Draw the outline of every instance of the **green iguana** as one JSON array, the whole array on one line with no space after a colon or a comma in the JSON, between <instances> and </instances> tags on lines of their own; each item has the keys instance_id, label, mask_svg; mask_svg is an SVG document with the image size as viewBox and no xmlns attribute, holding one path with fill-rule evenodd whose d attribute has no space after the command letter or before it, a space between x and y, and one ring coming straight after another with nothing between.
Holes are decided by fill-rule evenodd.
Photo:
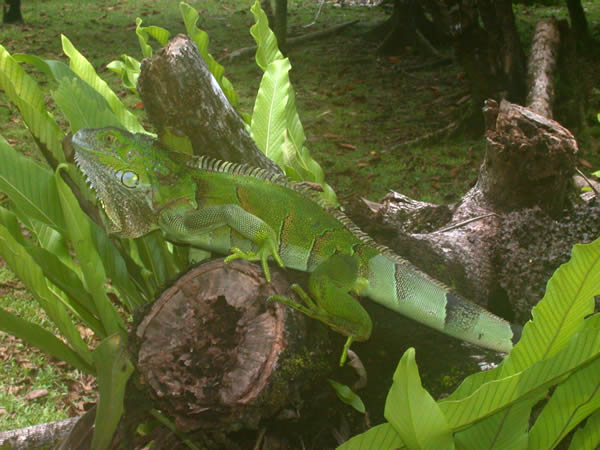
<instances>
[{"instance_id":1,"label":"green iguana","mask_svg":"<svg viewBox=\"0 0 600 450\"><path fill-rule=\"evenodd\" d=\"M225 261L237 259L261 261L266 279L270 280L268 258L283 267L310 272L307 294L299 285L292 286L303 303L279 296L270 297L323 322L348 338L342 358L352 342L369 339L372 327L370 316L350 293L366 296L390 309L451 336L497 351L508 352L520 335L520 329L463 298L372 239L352 223L342 212L319 201L314 189L289 181L283 175L243 165L166 151L150 137L113 128L79 130L72 138L76 162L96 192L109 220L108 231L124 237L134 238L160 228L167 239L223 254L229 254Z\"/></svg>"}]
</instances>

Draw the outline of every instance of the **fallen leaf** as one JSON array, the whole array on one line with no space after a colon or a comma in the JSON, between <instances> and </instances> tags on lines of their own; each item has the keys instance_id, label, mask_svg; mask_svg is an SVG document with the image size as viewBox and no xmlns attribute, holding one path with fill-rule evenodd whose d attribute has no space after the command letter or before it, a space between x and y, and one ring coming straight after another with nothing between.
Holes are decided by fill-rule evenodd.
<instances>
[{"instance_id":1,"label":"fallen leaf","mask_svg":"<svg viewBox=\"0 0 600 450\"><path fill-rule=\"evenodd\" d=\"M592 168L594 166L590 162L581 158L578 159L579 164L583 166L588 168Z\"/></svg>"},{"instance_id":2,"label":"fallen leaf","mask_svg":"<svg viewBox=\"0 0 600 450\"><path fill-rule=\"evenodd\" d=\"M336 143L339 147L352 150L356 150L356 146L352 145L353 144L343 143Z\"/></svg>"},{"instance_id":3,"label":"fallen leaf","mask_svg":"<svg viewBox=\"0 0 600 450\"><path fill-rule=\"evenodd\" d=\"M47 389L38 389L28 393L24 398L26 400L32 400L43 397L49 394Z\"/></svg>"}]
</instances>

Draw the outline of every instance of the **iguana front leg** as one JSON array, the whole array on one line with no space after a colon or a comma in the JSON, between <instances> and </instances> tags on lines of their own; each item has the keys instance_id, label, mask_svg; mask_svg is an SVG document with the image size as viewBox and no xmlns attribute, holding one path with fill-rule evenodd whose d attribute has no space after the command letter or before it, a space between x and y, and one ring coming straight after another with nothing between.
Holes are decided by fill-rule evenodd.
<instances>
[{"instance_id":1,"label":"iguana front leg","mask_svg":"<svg viewBox=\"0 0 600 450\"><path fill-rule=\"evenodd\" d=\"M261 261L267 282L271 280L268 265L268 257L271 256L282 267L284 266L278 252L278 238L274 230L260 218L248 212L238 205L231 204L204 207L200 209L189 209L164 211L160 214L159 227L174 239L193 245L198 236L207 233L223 226L228 226L258 246L258 250L245 252L237 248L231 248L232 254L226 258L225 263L237 259L252 261Z\"/></svg>"},{"instance_id":2,"label":"iguana front leg","mask_svg":"<svg viewBox=\"0 0 600 450\"><path fill-rule=\"evenodd\" d=\"M269 297L269 301L277 301L287 305L303 313L312 318L319 320L341 334L348 336L340 361L340 365L344 364L348 350L353 341L362 341L369 338L372 330L372 322L369 315L355 298L348 293L352 292L359 293L366 287L367 281L358 276L358 262L357 257L345 254L336 254L318 266L311 274L308 281L308 289L312 297L308 294L297 284L292 285L292 289L298 294L302 303L297 302L290 298L276 295Z\"/></svg>"}]
</instances>

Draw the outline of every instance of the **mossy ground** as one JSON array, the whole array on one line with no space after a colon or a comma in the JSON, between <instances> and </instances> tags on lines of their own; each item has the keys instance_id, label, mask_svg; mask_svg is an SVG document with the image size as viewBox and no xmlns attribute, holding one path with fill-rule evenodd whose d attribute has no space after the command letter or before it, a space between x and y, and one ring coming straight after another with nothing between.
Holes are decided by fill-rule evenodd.
<instances>
[{"instance_id":1,"label":"mossy ground","mask_svg":"<svg viewBox=\"0 0 600 450\"><path fill-rule=\"evenodd\" d=\"M461 118L467 100L468 88L464 75L456 64L428 70L412 71L406 68L428 61L409 48L396 58L376 55L377 43L365 39L365 33L388 16L383 8L339 7L326 3L315 25L305 28L314 19L319 1L289 0L289 34L293 36L357 18L358 23L339 33L292 48L287 52L293 67L291 78L297 92L297 103L312 154L322 165L329 183L335 188L343 202L356 195L376 200L391 189L425 201L450 202L457 200L475 181L485 148L484 139L454 137L415 147L398 146L403 142L436 130ZM135 29L135 17L141 17L146 25L158 25L170 30L173 35L184 31L176 0L109 0L105 2L46 0L22 2L25 25L0 27L1 43L12 53L27 53L50 59L66 60L61 50L60 34L65 34L92 63L128 106L143 118L138 98L122 87L116 75L106 69L106 64L125 53L141 60ZM8 358L3 358L0 370L0 431L61 418L79 410L62 399L73 394L72 404L80 405L93 399L87 379L63 368L13 338L0 334L0 344ZM200 25L211 37L210 52L226 66L226 74L238 92L242 110L251 112L261 73L250 56L228 62L226 57L231 51L254 44L248 31L253 22L249 0L189 1L200 13ZM34 302L3 266L0 270L0 305L28 318L35 317L44 320ZM35 154L35 146L16 110L0 92L0 133L15 147L28 154ZM595 113L600 110L600 91L593 89L588 99L586 136L580 157L592 168L600 168L600 156L592 137L600 135ZM534 7L515 6L523 42L529 42L537 19L551 15L566 17L566 7ZM599 33L600 2L584 2L593 36ZM27 399L27 394L36 389L48 389L49 393L37 399ZM587 79L597 78L596 63L587 65ZM50 89L45 79L31 70L43 88ZM448 383L448 377L432 374L428 378Z\"/></svg>"}]
</instances>

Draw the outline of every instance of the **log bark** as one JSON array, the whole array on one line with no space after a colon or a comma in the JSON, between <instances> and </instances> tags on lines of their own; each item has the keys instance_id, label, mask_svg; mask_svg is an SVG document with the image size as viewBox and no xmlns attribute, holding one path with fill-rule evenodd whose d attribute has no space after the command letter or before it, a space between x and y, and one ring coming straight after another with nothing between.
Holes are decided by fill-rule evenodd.
<instances>
[{"instance_id":1,"label":"log bark","mask_svg":"<svg viewBox=\"0 0 600 450\"><path fill-rule=\"evenodd\" d=\"M172 39L167 46L157 52L149 59L144 59L138 83L138 89L148 116L161 138L168 134L178 136L188 136L195 154L212 156L217 159L248 164L278 172L282 171L258 149L246 130L244 121L230 104L202 58L194 42L188 36L178 35Z\"/></svg>"},{"instance_id":2,"label":"log bark","mask_svg":"<svg viewBox=\"0 0 600 450\"><path fill-rule=\"evenodd\" d=\"M378 235L377 228L395 229L397 234L388 245L432 275L455 286L466 296L508 319L526 320L533 303L541 298L546 283L554 270L568 259L571 247L578 242L588 242L600 233L600 208L593 201L585 204L575 201L577 195L571 184L575 170L577 143L570 131L551 118L553 69L556 65L557 33L554 22L538 26L530 61L530 82L529 103L536 111L504 100L499 104L493 100L488 100L484 109L487 145L486 152L476 184L456 204L448 205L446 210L431 204L420 204L400 194L391 193L379 204L370 204L370 209L375 212L380 224L368 230L370 234ZM369 221L358 219L361 225Z\"/></svg>"},{"instance_id":3,"label":"log bark","mask_svg":"<svg viewBox=\"0 0 600 450\"><path fill-rule=\"evenodd\" d=\"M0 448L11 448L16 449L35 448L51 446L65 437L70 432L79 417L73 417L64 420L37 425L19 429L2 432L0 432Z\"/></svg>"},{"instance_id":4,"label":"log bark","mask_svg":"<svg viewBox=\"0 0 600 450\"><path fill-rule=\"evenodd\" d=\"M242 262L224 264L222 260L214 260L189 271L161 294L136 328L137 354L137 367L161 410L174 419L179 430L190 431L198 429L231 431L241 429L255 429L262 420L271 418L285 407L315 380L323 376L335 366L336 355L332 354L326 332L319 324L311 323L302 315L278 303L266 303L264 299L273 294L290 296L289 285L278 270L272 270L272 283L267 283L259 266Z\"/></svg>"},{"instance_id":5,"label":"log bark","mask_svg":"<svg viewBox=\"0 0 600 450\"><path fill-rule=\"evenodd\" d=\"M552 106L554 98L554 76L556 68L560 41L560 34L557 20L553 18L539 21L535 31L528 62L527 82L528 88L528 93L526 104L528 108L542 116L552 119L553 117Z\"/></svg>"}]
</instances>

